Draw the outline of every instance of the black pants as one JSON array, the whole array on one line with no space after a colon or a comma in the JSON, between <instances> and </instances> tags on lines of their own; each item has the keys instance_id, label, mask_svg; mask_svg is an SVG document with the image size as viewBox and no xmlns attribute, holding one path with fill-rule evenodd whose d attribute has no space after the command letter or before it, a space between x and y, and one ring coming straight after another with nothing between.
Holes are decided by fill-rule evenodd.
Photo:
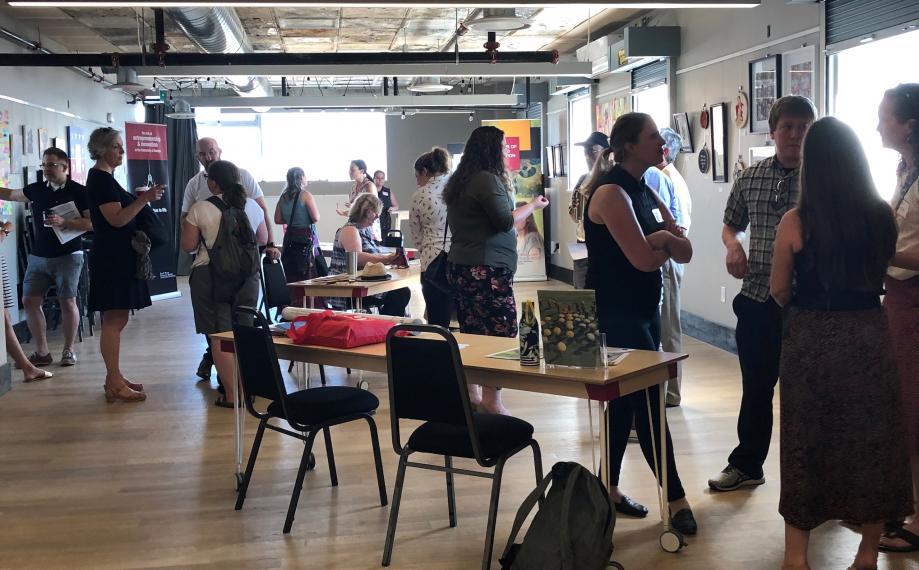
<instances>
[{"instance_id":1,"label":"black pants","mask_svg":"<svg viewBox=\"0 0 919 570\"><path fill-rule=\"evenodd\" d=\"M406 287L384 293L379 296L372 296L364 298L362 304L365 309L373 306L379 307L379 312L383 315L403 317L406 313L406 308L411 298L411 292L409 288Z\"/></svg>"},{"instance_id":2,"label":"black pants","mask_svg":"<svg viewBox=\"0 0 919 570\"><path fill-rule=\"evenodd\" d=\"M618 486L622 462L633 422L635 426L642 452L649 465L660 481L659 473L655 469L654 449L657 453L657 464L661 465L659 399L661 386L654 387L627 395L610 402L608 422L610 474L611 484ZM600 320L600 330L605 333L608 346L658 351L660 342L660 317L656 314L653 318L623 317ZM675 501L686 496L676 466L669 426L665 429L667 445L667 455L668 501ZM648 403L649 397L652 414L648 417Z\"/></svg>"},{"instance_id":3,"label":"black pants","mask_svg":"<svg viewBox=\"0 0 919 570\"><path fill-rule=\"evenodd\" d=\"M426 318L428 323L445 327L448 327L455 309L455 302L452 295L443 291L428 281L425 272L421 272L421 283L422 291L426 306Z\"/></svg>"},{"instance_id":4,"label":"black pants","mask_svg":"<svg viewBox=\"0 0 919 570\"><path fill-rule=\"evenodd\" d=\"M773 418L773 401L774 389L778 380L781 349L782 325L781 309L771 298L763 303L739 294L733 300L733 309L737 317L736 340L742 377L742 398L737 428L739 443L728 458L729 463L751 478L759 478L763 476L762 466L768 454L772 432Z\"/></svg>"}]
</instances>

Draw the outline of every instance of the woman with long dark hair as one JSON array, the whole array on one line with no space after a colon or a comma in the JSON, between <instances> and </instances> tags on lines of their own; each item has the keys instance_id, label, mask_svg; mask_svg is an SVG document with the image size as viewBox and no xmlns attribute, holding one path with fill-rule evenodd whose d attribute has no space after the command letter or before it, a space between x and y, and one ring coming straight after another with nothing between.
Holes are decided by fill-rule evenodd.
<instances>
[{"instance_id":1,"label":"woman with long dark hair","mask_svg":"<svg viewBox=\"0 0 919 570\"><path fill-rule=\"evenodd\" d=\"M423 154L415 160L414 169L418 189L413 195L410 210L410 226L413 240L419 250L421 266L421 279L422 293L425 300L427 322L445 327L448 326L455 308L455 301L449 291L443 291L426 273L431 262L444 250L448 250L447 217L447 209L443 197L443 190L449 177L450 161L446 149L435 147L429 152Z\"/></svg>"},{"instance_id":2,"label":"woman with long dark hair","mask_svg":"<svg viewBox=\"0 0 919 570\"><path fill-rule=\"evenodd\" d=\"M456 171L449 179L443 191L451 237L448 278L456 293L458 319L461 332L496 336L513 337L517 334L516 303L512 287L517 261L515 221L526 219L533 211L545 208L549 201L543 196L538 196L524 206L514 208L513 193L514 187L504 163L504 132L492 125L477 128L471 133ZM494 388L484 388L480 396L478 386L470 385L470 401L489 412L506 414L499 391Z\"/></svg>"},{"instance_id":3,"label":"woman with long dark hair","mask_svg":"<svg viewBox=\"0 0 919 570\"><path fill-rule=\"evenodd\" d=\"M790 305L785 320L780 366L781 398L781 493L779 511L785 519L785 569L806 569L809 532L827 520L843 519L861 524L862 539L852 568L876 568L883 522L910 513L910 485L900 393L886 317L879 301L885 274L895 249L897 230L890 207L877 195L865 155L853 130L832 116L813 123L804 139L798 207L787 211L777 229L769 291L779 305Z\"/></svg>"},{"instance_id":4,"label":"woman with long dark hair","mask_svg":"<svg viewBox=\"0 0 919 570\"><path fill-rule=\"evenodd\" d=\"M372 179L368 174L366 162L360 159L350 161L348 174L353 183L352 189L349 193L348 201L344 209L337 209L337 213L342 216L348 217L352 206L361 194L368 193L379 198L377 188ZM382 239L380 221L376 220L371 227L371 236L378 244Z\"/></svg>"},{"instance_id":5,"label":"woman with long dark hair","mask_svg":"<svg viewBox=\"0 0 919 570\"><path fill-rule=\"evenodd\" d=\"M661 266L669 259L688 264L692 256L692 246L656 193L641 181L646 170L662 161L664 141L651 117L642 113L629 113L617 118L610 136L610 148L603 150L586 182L589 188L585 210L584 225L588 255L587 288L595 290L600 331L606 334L606 343L611 346L656 351L660 345L660 324L659 303L662 292ZM634 422L642 452L652 470L661 463L661 449L654 445L660 441L661 426L658 414L648 414L648 408L657 409L661 387L655 386L614 400L609 406L610 490L617 511L630 516L645 517L648 510L619 491L619 476L630 429ZM669 427L665 427L667 450L668 499L672 526L683 534L696 534L697 526L677 470Z\"/></svg>"},{"instance_id":6,"label":"woman with long dark hair","mask_svg":"<svg viewBox=\"0 0 919 570\"><path fill-rule=\"evenodd\" d=\"M212 194L210 199L193 204L182 224L181 248L188 253L197 252L189 279L196 332L209 335L232 329L232 313L236 306L254 306L258 304L259 286L258 272L241 284L230 302L215 299L210 265L210 251L215 245L224 215L234 216L238 223L248 223L256 238L252 247L267 244L268 236L263 211L255 200L246 197L245 189L240 183L239 169L229 161L218 160L208 167L207 185ZM209 338L219 378L223 385L224 394L217 398L216 405L222 407L234 407L236 400L233 369L234 363L232 354L221 351L217 340Z\"/></svg>"},{"instance_id":7,"label":"woman with long dark hair","mask_svg":"<svg viewBox=\"0 0 919 570\"><path fill-rule=\"evenodd\" d=\"M126 192L114 178L114 170L122 164L125 150L120 132L110 127L101 127L91 133L87 146L90 156L96 162L87 175L86 188L94 234L89 260L90 279L89 310L102 312L100 349L106 367L105 394L107 402L135 402L146 400L142 384L132 382L126 379L120 369L120 335L129 320L129 311L150 306L151 302L147 281L136 276L136 254L132 246L132 240L138 228L136 217L149 203L162 197L165 188L159 183L136 197Z\"/></svg>"},{"instance_id":8,"label":"woman with long dark hair","mask_svg":"<svg viewBox=\"0 0 919 570\"><path fill-rule=\"evenodd\" d=\"M275 224L286 224L281 260L288 283L300 281L316 277L316 255L321 255L317 238L315 224L319 221L320 215L314 197L307 189L307 182L304 170L298 166L287 170L287 184L278 201L274 215ZM302 290L299 298L292 299L293 305L302 306Z\"/></svg>"},{"instance_id":9,"label":"woman with long dark hair","mask_svg":"<svg viewBox=\"0 0 919 570\"><path fill-rule=\"evenodd\" d=\"M903 526L881 539L881 549L887 551L906 552L919 550L919 453L919 357L916 352L919 345L919 83L900 85L886 92L879 109L879 130L884 146L899 152L901 160L898 170L898 186L891 203L899 231L895 254L888 269L885 285L886 292L884 303L888 318L909 431L908 450L910 456L914 497L913 513Z\"/></svg>"}]
</instances>

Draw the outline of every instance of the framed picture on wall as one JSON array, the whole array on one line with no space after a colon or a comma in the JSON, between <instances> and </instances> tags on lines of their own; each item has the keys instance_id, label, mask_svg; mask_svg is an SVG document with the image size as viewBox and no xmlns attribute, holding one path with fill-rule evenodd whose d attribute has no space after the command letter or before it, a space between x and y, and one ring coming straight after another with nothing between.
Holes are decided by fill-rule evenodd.
<instances>
[{"instance_id":1,"label":"framed picture on wall","mask_svg":"<svg viewBox=\"0 0 919 570\"><path fill-rule=\"evenodd\" d=\"M768 123L769 111L781 92L781 55L774 55L752 61L749 64L750 102L750 116L749 125L751 133L765 133L769 132Z\"/></svg>"},{"instance_id":2,"label":"framed picture on wall","mask_svg":"<svg viewBox=\"0 0 919 570\"><path fill-rule=\"evenodd\" d=\"M816 46L805 46L795 50L783 53L781 57L782 71L782 78L781 83L783 95L798 95L806 97L812 101L815 100L816 66Z\"/></svg>"},{"instance_id":3,"label":"framed picture on wall","mask_svg":"<svg viewBox=\"0 0 919 570\"><path fill-rule=\"evenodd\" d=\"M760 147L749 147L749 155L748 166L752 166L768 157L774 156L775 152L775 146L764 146Z\"/></svg>"},{"instance_id":4,"label":"framed picture on wall","mask_svg":"<svg viewBox=\"0 0 919 570\"><path fill-rule=\"evenodd\" d=\"M711 112L712 160L712 169L713 181L718 182L728 182L727 171L728 166L727 149L726 106L724 103L716 103L710 107Z\"/></svg>"},{"instance_id":5,"label":"framed picture on wall","mask_svg":"<svg viewBox=\"0 0 919 570\"><path fill-rule=\"evenodd\" d=\"M680 136L682 140L682 144L681 151L687 153L693 153L694 149L691 134L690 125L687 112L673 114L673 120L674 128Z\"/></svg>"}]
</instances>

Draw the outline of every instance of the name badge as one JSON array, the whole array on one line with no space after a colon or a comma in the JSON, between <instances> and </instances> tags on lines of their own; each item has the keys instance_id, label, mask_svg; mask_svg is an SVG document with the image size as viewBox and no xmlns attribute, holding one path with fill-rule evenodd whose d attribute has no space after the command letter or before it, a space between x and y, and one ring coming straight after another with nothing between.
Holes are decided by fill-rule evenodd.
<instances>
[{"instance_id":1,"label":"name badge","mask_svg":"<svg viewBox=\"0 0 919 570\"><path fill-rule=\"evenodd\" d=\"M663 223L663 218L659 208L652 209L652 213L657 223Z\"/></svg>"}]
</instances>

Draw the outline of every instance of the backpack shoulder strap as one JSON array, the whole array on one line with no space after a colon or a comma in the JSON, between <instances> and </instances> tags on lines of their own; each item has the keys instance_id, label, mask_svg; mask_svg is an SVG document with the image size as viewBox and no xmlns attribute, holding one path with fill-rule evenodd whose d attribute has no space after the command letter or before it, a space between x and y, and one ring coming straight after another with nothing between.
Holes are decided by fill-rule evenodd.
<instances>
[{"instance_id":1,"label":"backpack shoulder strap","mask_svg":"<svg viewBox=\"0 0 919 570\"><path fill-rule=\"evenodd\" d=\"M561 504L561 531L559 536L560 544L561 564L562 570L575 570L575 564L570 533L570 514L572 499L576 483L581 474L582 467L578 466L573 467L567 477L565 483L565 488L563 498Z\"/></svg>"},{"instance_id":2,"label":"backpack shoulder strap","mask_svg":"<svg viewBox=\"0 0 919 570\"><path fill-rule=\"evenodd\" d=\"M206 199L206 201L214 205L222 212L223 212L229 209L230 205L228 204L222 199L219 196L213 195Z\"/></svg>"},{"instance_id":3,"label":"backpack shoulder strap","mask_svg":"<svg viewBox=\"0 0 919 570\"><path fill-rule=\"evenodd\" d=\"M500 558L506 558L524 522L536 503L544 494L552 480L553 476L551 471L540 483L524 500L517 512L507 544Z\"/></svg>"}]
</instances>

